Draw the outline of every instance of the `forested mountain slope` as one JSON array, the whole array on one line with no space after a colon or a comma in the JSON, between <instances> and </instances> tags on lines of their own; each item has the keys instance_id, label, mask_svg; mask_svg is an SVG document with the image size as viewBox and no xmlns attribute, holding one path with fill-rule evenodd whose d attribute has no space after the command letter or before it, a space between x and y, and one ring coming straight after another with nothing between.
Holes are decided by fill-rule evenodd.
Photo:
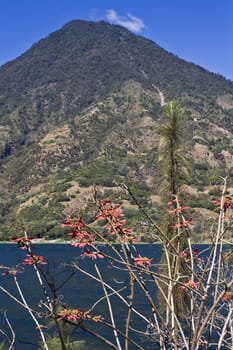
<instances>
[{"instance_id":1,"label":"forested mountain slope","mask_svg":"<svg viewBox=\"0 0 233 350\"><path fill-rule=\"evenodd\" d=\"M120 193L116 183L127 182L134 190L140 201L148 207L156 218L159 182L157 163L159 142L158 127L165 122L164 105L173 98L180 104L184 112L184 145L193 170L187 189L187 200L195 207L212 209L207 196L218 191L219 176L230 174L233 166L232 136L233 130L233 83L194 64L189 63L166 51L150 40L136 35L121 27L102 22L77 21L71 22L34 45L20 57L0 67L0 170L1 174L0 195L0 231L3 237L17 233L19 229L27 229L35 236L57 237L63 233L57 226L64 212L83 209L89 211L91 221L92 209L86 202L92 192L92 185L101 186L102 195L120 197L135 227L135 208L124 193Z\"/></svg>"}]
</instances>

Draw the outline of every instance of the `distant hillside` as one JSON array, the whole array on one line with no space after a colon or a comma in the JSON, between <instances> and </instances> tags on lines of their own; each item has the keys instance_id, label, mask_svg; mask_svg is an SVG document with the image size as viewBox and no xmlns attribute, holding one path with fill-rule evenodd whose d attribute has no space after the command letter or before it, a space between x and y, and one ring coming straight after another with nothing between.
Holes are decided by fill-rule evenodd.
<instances>
[{"instance_id":1,"label":"distant hillside","mask_svg":"<svg viewBox=\"0 0 233 350\"><path fill-rule=\"evenodd\" d=\"M187 199L193 208L203 208L210 210L205 216L209 218L213 217L211 196L218 194L219 177L231 173L233 166L233 83L196 65L185 62L149 40L131 33L124 28L103 22L71 21L34 45L20 57L0 67L0 170L1 174L0 193L0 232L3 238L13 235L26 228L35 237L55 237L64 235L58 224L64 214L74 210L85 210L92 219L93 211L90 196L94 185L98 185L102 196L113 196L123 203L133 226L141 232L142 228L136 221L136 208L115 184L121 182L127 182L141 201L155 217L159 216L157 153L159 143L158 128L165 121L164 106L169 100L176 99L184 110L184 144L193 167L192 178L187 185ZM142 227L146 236L146 226Z\"/></svg>"}]
</instances>

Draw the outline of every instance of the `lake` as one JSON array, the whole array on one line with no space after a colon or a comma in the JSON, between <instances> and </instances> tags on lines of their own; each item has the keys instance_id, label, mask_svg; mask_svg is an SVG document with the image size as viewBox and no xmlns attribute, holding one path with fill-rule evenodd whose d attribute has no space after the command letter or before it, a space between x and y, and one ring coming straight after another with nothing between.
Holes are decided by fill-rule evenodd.
<instances>
[{"instance_id":1,"label":"lake","mask_svg":"<svg viewBox=\"0 0 233 350\"><path fill-rule=\"evenodd\" d=\"M14 329L17 336L17 340L15 344L16 350L38 350L38 331L27 312L23 310L13 301L2 292L0 292L0 307L2 311L7 310L7 315L11 324ZM63 288L59 289L59 294L68 307L88 309L102 295L102 290L99 284L80 273L76 273ZM62 264L77 261L86 269L93 271L93 262L89 259L78 259L80 249L72 247L68 244L37 244L35 247L35 254L44 256L49 265L49 269L56 274L56 282L58 285L62 283L65 277ZM33 266L25 266L24 271L17 275L20 283L24 291L28 303L39 310L38 305L38 301L44 297L35 281ZM19 264L25 257L25 252L13 244L0 244L0 265L11 267ZM127 276L122 270L115 268L107 263L107 258L99 261L101 272L107 282L114 284L116 289L121 289ZM87 344L84 350L106 350L110 348L98 342L92 336L88 335L81 330L77 330L73 335L75 339L86 340ZM157 245L140 245L140 252L142 256L147 256L153 259L153 263L158 262L161 256L161 248ZM112 297L111 298L116 315L116 321L120 324L124 324L126 315L124 309L116 298ZM0 275L0 284L6 288L17 297L18 293L14 284L11 276ZM137 309L147 314L145 298L141 295L139 290L136 290L137 301ZM139 333L138 340L146 350L155 349L155 345L148 344L144 335ZM92 313L96 315L103 314L107 311L105 302L101 302ZM9 334L9 329L6 325L2 315L0 327ZM140 320L136 318L133 326L137 329L142 330ZM111 337L106 330L101 330L105 336ZM52 328L47 331L53 336L54 329ZM122 293L126 297L130 290L127 290ZM100 325L96 324L96 331ZM148 318L150 316L148 309Z\"/></svg>"}]
</instances>

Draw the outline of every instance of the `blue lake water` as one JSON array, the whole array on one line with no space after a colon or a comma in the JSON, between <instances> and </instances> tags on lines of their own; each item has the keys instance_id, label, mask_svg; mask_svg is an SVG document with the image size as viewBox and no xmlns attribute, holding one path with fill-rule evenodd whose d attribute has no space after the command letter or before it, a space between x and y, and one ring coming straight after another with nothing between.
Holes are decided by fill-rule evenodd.
<instances>
[{"instance_id":1,"label":"blue lake water","mask_svg":"<svg viewBox=\"0 0 233 350\"><path fill-rule=\"evenodd\" d=\"M38 350L38 345L39 333L27 312L25 311L2 292L0 292L0 309L3 311L7 310L7 315L11 324L15 331L17 338L15 345L16 350ZM103 293L101 288L98 283L77 272L62 289L57 293L63 298L63 302L68 306L74 308L88 309L92 304L96 302ZM67 244L60 244L56 245L52 244L38 244L35 248L35 254L44 256L49 265L49 269L56 274L55 278L57 285L61 284L67 274L63 272L63 263L69 263L76 260L84 267L90 271L94 272L92 260L86 259L78 259L79 254L79 250ZM18 275L18 280L21 285L28 303L39 311L38 302L40 299L44 299L44 295L40 291L39 285L36 282L32 266L26 266L23 272ZM21 250L14 244L0 244L0 265L11 267L20 264L25 257L25 251ZM122 288L127 275L121 270L111 265L104 259L99 261L101 273L103 274L105 280L112 284L118 289ZM86 340L87 343L86 350L104 350L109 348L82 331L78 330L73 335L74 338L80 340ZM158 262L161 256L161 248L157 245L140 245L140 255L153 258L153 263ZM120 326L124 325L126 316L124 308L119 301L113 296L111 299L116 316L116 320ZM10 290L15 296L19 296L11 276L0 275L0 284ZM143 311L150 318L149 309L146 311L147 306L144 296L140 295L140 291L136 289L137 305L137 309ZM104 314L108 316L106 302L100 302L93 312L94 315ZM155 345L151 346L146 342L146 338L142 334L138 336L138 340L147 350L156 349ZM140 319L135 318L133 326L137 329L143 331L143 329ZM10 334L9 330L2 315L1 319L0 328ZM93 328L111 339L109 332L103 329L100 330L98 324ZM52 337L54 331L53 327L48 331ZM130 290L127 290L122 293L126 297ZM0 334L0 340L4 338ZM41 323L45 323L42 319Z\"/></svg>"},{"instance_id":2,"label":"blue lake water","mask_svg":"<svg viewBox=\"0 0 233 350\"><path fill-rule=\"evenodd\" d=\"M10 331L2 314L6 311L9 320L16 334L15 350L38 350L40 338L38 330L27 312L0 290L0 329L10 335ZM80 249L72 247L68 244L36 244L34 252L37 255L43 255L48 264L43 267L48 268L55 277L56 286L61 285L68 275L70 270L67 266L73 261L77 262L79 266L96 275L93 262L89 259L80 259ZM76 272L68 282L58 290L58 294L62 301L67 307L88 310L104 294L100 284L79 272ZM40 312L43 310L38 307L40 300L46 300L36 279L33 266L25 266L17 276L19 282L23 290L26 299L29 305ZM118 290L128 285L128 274L124 272L120 266L115 264L111 264L107 259L98 259L98 265L104 280ZM10 267L20 265L26 254L24 250L19 249L15 244L0 244L0 265ZM148 340L145 334L146 330L146 325L141 318L135 316L132 320L131 326L140 332L136 338L137 342L146 350L156 350L160 348L153 342ZM76 340L86 340L86 345L85 350L108 350L111 348L105 345L94 337L77 328L72 335L72 338ZM115 296L111 295L111 300L117 326L123 330L124 328L128 308ZM152 263L155 264L161 260L161 247L158 245L139 245L138 248L140 255L152 258ZM142 313L149 319L151 319L150 308L144 294L139 288L135 288L135 308ZM19 295L13 280L13 276L5 276L0 272L0 285L4 287L8 290L19 299ZM108 310L106 304L106 300L102 300L94 309L92 315L103 315L106 321L110 321ZM113 341L112 331L102 327L97 323L90 322L93 330ZM147 276L146 281L152 297L159 308L159 304L156 298L156 288L153 281ZM41 317L40 323L48 326L47 333L52 337L55 333L55 328ZM130 292L129 287L120 292L127 301ZM206 251L207 246L200 246L199 244L198 249ZM5 339L0 332L0 343ZM128 350L135 350L134 346L130 345ZM109 254L108 247L102 248ZM86 321L86 326L90 321Z\"/></svg>"}]
</instances>

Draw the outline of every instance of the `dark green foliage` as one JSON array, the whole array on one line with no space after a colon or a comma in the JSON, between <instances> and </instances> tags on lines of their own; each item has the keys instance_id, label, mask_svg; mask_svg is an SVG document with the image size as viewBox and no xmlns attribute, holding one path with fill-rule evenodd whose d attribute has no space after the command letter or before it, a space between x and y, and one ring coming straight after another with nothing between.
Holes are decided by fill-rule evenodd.
<instances>
[{"instance_id":1,"label":"dark green foliage","mask_svg":"<svg viewBox=\"0 0 233 350\"><path fill-rule=\"evenodd\" d=\"M209 195L204 194L200 194L197 196L192 196L188 199L186 200L186 204L191 207L194 208L203 208L211 210L214 210L214 206Z\"/></svg>"},{"instance_id":2,"label":"dark green foliage","mask_svg":"<svg viewBox=\"0 0 233 350\"><path fill-rule=\"evenodd\" d=\"M52 337L48 339L46 339L46 342L49 350L61 350L61 343L59 338L57 337ZM79 340L81 341L77 341L71 342L69 343L68 348L70 350L87 350L87 345L86 347L85 341ZM42 347L39 349L42 350Z\"/></svg>"},{"instance_id":3,"label":"dark green foliage","mask_svg":"<svg viewBox=\"0 0 233 350\"><path fill-rule=\"evenodd\" d=\"M99 160L87 165L80 170L78 175L77 180L81 186L87 187L93 185L101 185L111 187L112 185L113 187L116 182L121 182L122 180L120 173L119 165L116 162L107 160Z\"/></svg>"},{"instance_id":4,"label":"dark green foliage","mask_svg":"<svg viewBox=\"0 0 233 350\"><path fill-rule=\"evenodd\" d=\"M47 208L39 203L32 205L21 210L20 215L20 229L21 231L25 230L30 237L38 238L42 238L46 237L55 238L63 237L65 230L60 228L61 217L58 212L55 211L54 205L56 205L56 210L62 212L63 208L60 204L56 202L50 204Z\"/></svg>"},{"instance_id":5,"label":"dark green foliage","mask_svg":"<svg viewBox=\"0 0 233 350\"><path fill-rule=\"evenodd\" d=\"M198 188L202 191L204 190L204 186L215 185L219 185L222 183L222 179L228 172L225 167L221 165L222 166L212 168L206 164L194 164L193 180L197 187Z\"/></svg>"}]
</instances>

